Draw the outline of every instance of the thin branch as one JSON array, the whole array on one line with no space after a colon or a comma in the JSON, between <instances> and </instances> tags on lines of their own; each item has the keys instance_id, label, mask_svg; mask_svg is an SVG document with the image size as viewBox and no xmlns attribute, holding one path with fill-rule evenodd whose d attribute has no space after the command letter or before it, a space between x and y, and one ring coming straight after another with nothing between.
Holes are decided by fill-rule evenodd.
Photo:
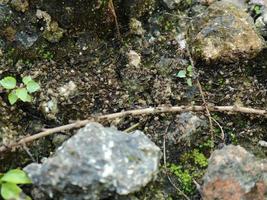
<instances>
[{"instance_id":1,"label":"thin branch","mask_svg":"<svg viewBox=\"0 0 267 200\"><path fill-rule=\"evenodd\" d=\"M212 118L209 110L208 105L206 101L202 87L198 79L197 80L197 84L199 91L201 95L202 100L205 107L206 113L209 120L210 129L210 133L212 142L214 142L214 131L213 127Z\"/></svg>"},{"instance_id":2,"label":"thin branch","mask_svg":"<svg viewBox=\"0 0 267 200\"><path fill-rule=\"evenodd\" d=\"M221 133L221 139L223 142L224 144L225 142L225 136L224 131L222 127L218 121L212 117L212 119L217 125L220 129Z\"/></svg>"},{"instance_id":3,"label":"thin branch","mask_svg":"<svg viewBox=\"0 0 267 200\"><path fill-rule=\"evenodd\" d=\"M212 119L209 108L208 107L202 87L197 77L197 86L199 90L203 103L205 107L206 113L209 120L210 133L212 142L214 142L214 132ZM189 59L190 63L193 69L195 69L195 64L189 48L188 44L186 45L186 49Z\"/></svg>"},{"instance_id":4,"label":"thin branch","mask_svg":"<svg viewBox=\"0 0 267 200\"><path fill-rule=\"evenodd\" d=\"M139 122L126 129L123 131L129 133L136 129L139 125L140 127L140 123Z\"/></svg>"},{"instance_id":5,"label":"thin branch","mask_svg":"<svg viewBox=\"0 0 267 200\"><path fill-rule=\"evenodd\" d=\"M150 115L164 113L179 113L192 111L193 112L200 112L206 110L205 106L179 106L167 107L155 107L140 109L124 111L121 112L104 115L93 116L90 118L85 120L79 121L74 122L69 124L53 128L50 128L31 136L27 136L7 146L0 146L0 153L33 141L51 135L55 133L82 127L89 123L89 122L105 120L110 120L123 117L130 116ZM235 106L208 106L209 112L221 112L240 113L258 115L267 118L267 110L256 109L252 108Z\"/></svg>"},{"instance_id":6,"label":"thin branch","mask_svg":"<svg viewBox=\"0 0 267 200\"><path fill-rule=\"evenodd\" d=\"M109 0L108 6L111 11L114 18L116 28L118 36L118 37L121 41L121 35L119 25L117 16L114 5L113 0Z\"/></svg>"}]
</instances>

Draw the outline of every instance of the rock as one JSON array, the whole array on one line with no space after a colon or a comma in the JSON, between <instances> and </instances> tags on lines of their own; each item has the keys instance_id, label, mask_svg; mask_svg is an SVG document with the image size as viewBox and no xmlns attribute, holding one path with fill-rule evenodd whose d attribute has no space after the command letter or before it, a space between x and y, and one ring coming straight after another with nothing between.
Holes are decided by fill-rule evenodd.
<instances>
[{"instance_id":1,"label":"rock","mask_svg":"<svg viewBox=\"0 0 267 200\"><path fill-rule=\"evenodd\" d=\"M243 148L239 146L229 145L220 150L215 150L212 154L209 160L209 165L206 173L203 178L204 182L203 189L203 199L208 200L220 199L221 200L238 200L242 199L247 200L267 199L267 160L257 160L256 157L248 152Z\"/></svg>"},{"instance_id":2,"label":"rock","mask_svg":"<svg viewBox=\"0 0 267 200\"><path fill-rule=\"evenodd\" d=\"M34 163L26 166L24 170L28 173L34 184L36 186L52 198L62 199L66 200L101 199L108 197L115 193L121 195L125 195L137 191L153 179L157 173L161 154L160 149L152 142L140 131L136 131L130 134L126 134L113 128L105 128L101 125L96 123L90 123L84 128L80 129L76 135L72 137L59 148L57 150L53 156L45 160L43 164L38 164Z\"/></svg>"},{"instance_id":3,"label":"rock","mask_svg":"<svg viewBox=\"0 0 267 200\"><path fill-rule=\"evenodd\" d=\"M38 39L38 35L35 33L30 33L22 31L19 32L15 34L17 35L15 37L17 42L18 40L20 43L21 44L26 48L28 48L32 46Z\"/></svg>"},{"instance_id":4,"label":"rock","mask_svg":"<svg viewBox=\"0 0 267 200\"><path fill-rule=\"evenodd\" d=\"M256 27L258 31L262 36L266 38L267 36L267 14L265 18L265 16L261 16L256 19L255 24Z\"/></svg>"},{"instance_id":5,"label":"rock","mask_svg":"<svg viewBox=\"0 0 267 200\"><path fill-rule=\"evenodd\" d=\"M202 130L207 127L207 124L205 120L189 112L185 113L180 114L177 120L175 120L175 127L176 127L174 131L169 131L167 134L168 139L172 141L174 143L178 143L182 140L183 140L188 143L192 143L195 139L195 136L199 136L195 133L197 133L197 131L202 129Z\"/></svg>"},{"instance_id":6,"label":"rock","mask_svg":"<svg viewBox=\"0 0 267 200\"><path fill-rule=\"evenodd\" d=\"M265 38L267 37L267 2L265 6L265 7L262 8L262 12L260 16L256 19L255 24L256 27L259 33Z\"/></svg>"},{"instance_id":7,"label":"rock","mask_svg":"<svg viewBox=\"0 0 267 200\"><path fill-rule=\"evenodd\" d=\"M128 59L130 67L131 66L139 67L138 66L140 65L141 61L141 56L136 52L132 50L130 50L127 54Z\"/></svg>"},{"instance_id":8,"label":"rock","mask_svg":"<svg viewBox=\"0 0 267 200\"><path fill-rule=\"evenodd\" d=\"M258 5L267 6L267 0L250 0L249 2L250 4L254 4Z\"/></svg>"},{"instance_id":9,"label":"rock","mask_svg":"<svg viewBox=\"0 0 267 200\"><path fill-rule=\"evenodd\" d=\"M29 7L29 3L28 0L11 0L11 6L16 10L21 12L25 12L27 11Z\"/></svg>"},{"instance_id":10,"label":"rock","mask_svg":"<svg viewBox=\"0 0 267 200\"><path fill-rule=\"evenodd\" d=\"M62 86L58 88L59 95L66 98L67 99L71 96L75 94L76 91L77 93L77 86L73 81L69 81L69 82Z\"/></svg>"},{"instance_id":11,"label":"rock","mask_svg":"<svg viewBox=\"0 0 267 200\"><path fill-rule=\"evenodd\" d=\"M181 1L182 0L162 0L165 6L170 9L174 9Z\"/></svg>"},{"instance_id":12,"label":"rock","mask_svg":"<svg viewBox=\"0 0 267 200\"><path fill-rule=\"evenodd\" d=\"M142 23L135 18L131 18L130 21L129 25L130 29L130 33L134 35L143 36L145 32L145 31L142 26Z\"/></svg>"},{"instance_id":13,"label":"rock","mask_svg":"<svg viewBox=\"0 0 267 200\"><path fill-rule=\"evenodd\" d=\"M190 45L193 57L197 60L203 60L208 63L215 62L222 62L226 63L237 62L237 61L250 59L256 56L264 47L264 39L256 32L253 20L249 15L231 3L221 2L215 2L209 7L203 15L196 17L190 30Z\"/></svg>"},{"instance_id":14,"label":"rock","mask_svg":"<svg viewBox=\"0 0 267 200\"><path fill-rule=\"evenodd\" d=\"M198 0L199 2L200 3L204 5L210 5L216 1L217 0Z\"/></svg>"},{"instance_id":15,"label":"rock","mask_svg":"<svg viewBox=\"0 0 267 200\"><path fill-rule=\"evenodd\" d=\"M40 109L44 116L48 119L56 119L56 115L57 115L59 111L58 106L58 100L54 97L53 97L47 101L41 102L40 105Z\"/></svg>"},{"instance_id":16,"label":"rock","mask_svg":"<svg viewBox=\"0 0 267 200\"><path fill-rule=\"evenodd\" d=\"M220 0L227 4L228 2L228 4L232 4L239 8L239 9L243 9L245 12L248 7L247 1L245 0Z\"/></svg>"},{"instance_id":17,"label":"rock","mask_svg":"<svg viewBox=\"0 0 267 200\"><path fill-rule=\"evenodd\" d=\"M59 42L62 37L63 37L64 31L62 28L60 28L57 22L52 20L51 16L46 12L41 10L37 10L36 15L36 16L38 19L42 19L44 20L46 24L45 29L43 33L43 37L49 41L49 42L54 43Z\"/></svg>"}]
</instances>

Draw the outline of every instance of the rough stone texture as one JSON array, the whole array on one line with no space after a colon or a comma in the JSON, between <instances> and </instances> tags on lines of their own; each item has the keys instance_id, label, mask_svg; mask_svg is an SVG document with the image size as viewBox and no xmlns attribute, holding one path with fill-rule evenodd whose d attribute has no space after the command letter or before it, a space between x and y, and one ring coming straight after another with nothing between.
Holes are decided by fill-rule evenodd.
<instances>
[{"instance_id":1,"label":"rough stone texture","mask_svg":"<svg viewBox=\"0 0 267 200\"><path fill-rule=\"evenodd\" d=\"M182 0L162 0L165 6L170 9L174 9L181 1Z\"/></svg>"},{"instance_id":2,"label":"rough stone texture","mask_svg":"<svg viewBox=\"0 0 267 200\"><path fill-rule=\"evenodd\" d=\"M220 150L214 151L209 160L209 166L205 175L203 179L204 180L203 191L203 198L206 200L212 200L216 199L225 200L262 200L267 198L267 160L257 160L254 155L253 155L248 152L242 147L238 146L229 145Z\"/></svg>"},{"instance_id":3,"label":"rough stone texture","mask_svg":"<svg viewBox=\"0 0 267 200\"><path fill-rule=\"evenodd\" d=\"M27 11L29 7L29 3L28 0L11 0L11 5L14 9L18 11L25 12Z\"/></svg>"},{"instance_id":4,"label":"rough stone texture","mask_svg":"<svg viewBox=\"0 0 267 200\"><path fill-rule=\"evenodd\" d=\"M194 20L192 28L190 30L190 44L193 57L197 59L206 61L207 63L214 62L223 62L227 63L234 62L244 59L250 59L256 56L264 47L264 41L262 37L257 34L251 17L233 4L226 2L215 2L201 15Z\"/></svg>"},{"instance_id":5,"label":"rough stone texture","mask_svg":"<svg viewBox=\"0 0 267 200\"><path fill-rule=\"evenodd\" d=\"M260 5L267 6L267 0L250 0L249 3L251 4L255 4Z\"/></svg>"},{"instance_id":6,"label":"rough stone texture","mask_svg":"<svg viewBox=\"0 0 267 200\"><path fill-rule=\"evenodd\" d=\"M175 127L178 127L173 131L169 131L167 135L169 140L170 140L175 143L179 143L182 140L189 144L193 142L196 138L196 137L200 137L196 133L200 130L202 130L207 127L207 124L205 120L189 112L187 113L182 113L174 123L175 123Z\"/></svg>"},{"instance_id":7,"label":"rough stone texture","mask_svg":"<svg viewBox=\"0 0 267 200\"><path fill-rule=\"evenodd\" d=\"M158 166L161 155L160 149L153 143L140 131L136 131L129 135L111 128L105 128L101 125L96 123L91 123L84 128L79 130L77 134L64 143L56 152L55 155L48 159L42 164L30 164L25 168L33 182L35 186L39 187L42 191L47 193L52 198L56 198L68 200L97 199L102 199L116 193L120 195L125 195L137 191L144 186L154 178L158 170Z\"/></svg>"}]
</instances>

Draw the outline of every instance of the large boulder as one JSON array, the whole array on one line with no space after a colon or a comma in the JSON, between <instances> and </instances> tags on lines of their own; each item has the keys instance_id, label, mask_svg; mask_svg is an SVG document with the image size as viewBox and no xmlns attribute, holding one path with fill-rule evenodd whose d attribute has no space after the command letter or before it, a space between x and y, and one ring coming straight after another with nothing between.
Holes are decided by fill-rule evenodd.
<instances>
[{"instance_id":1,"label":"large boulder","mask_svg":"<svg viewBox=\"0 0 267 200\"><path fill-rule=\"evenodd\" d=\"M48 158L43 164L30 164L25 168L33 182L33 184L54 199L78 200L89 199L103 199L115 193L121 195L125 195L137 191L144 186L154 178L158 170L161 153L159 148L145 136L142 132L138 131L128 134L119 131L113 128L105 128L101 125L96 123L91 123L84 128L80 129L77 134L64 143L55 153L52 157Z\"/></svg>"},{"instance_id":2,"label":"large boulder","mask_svg":"<svg viewBox=\"0 0 267 200\"><path fill-rule=\"evenodd\" d=\"M237 146L229 145L220 150L214 151L209 160L209 166L205 175L203 179L204 180L203 191L203 199L208 200L220 199L221 200L242 200L258 200L267 198L267 160L257 160L255 156L246 151L243 147Z\"/></svg>"},{"instance_id":3,"label":"large boulder","mask_svg":"<svg viewBox=\"0 0 267 200\"><path fill-rule=\"evenodd\" d=\"M249 15L233 4L223 1L221 2L216 2L207 8L206 12L194 18L191 28L189 29L190 39L190 44L193 57L198 60L203 60L208 63L213 62L220 62L229 63L253 58L265 47L264 39L257 33L252 19Z\"/></svg>"}]
</instances>

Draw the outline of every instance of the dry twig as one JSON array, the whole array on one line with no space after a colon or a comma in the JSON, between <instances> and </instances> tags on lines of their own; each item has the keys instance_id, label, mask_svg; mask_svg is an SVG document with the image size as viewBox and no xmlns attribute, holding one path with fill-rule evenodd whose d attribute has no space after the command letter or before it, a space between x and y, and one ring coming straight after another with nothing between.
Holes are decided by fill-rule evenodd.
<instances>
[{"instance_id":1,"label":"dry twig","mask_svg":"<svg viewBox=\"0 0 267 200\"><path fill-rule=\"evenodd\" d=\"M179 113L192 111L193 112L199 112L207 110L205 106L174 106L172 107L164 106L162 107L155 107L140 109L124 111L105 115L94 116L86 120L78 121L65 125L53 128L50 128L43 131L34 135L24 137L18 141L11 144L7 146L0 146L0 153L33 141L53 134L55 133L73 129L82 127L89 123L89 122L96 121L100 122L102 120L112 120L118 118L129 116L133 116L148 115L164 113ZM258 115L263 117L267 117L267 110L264 110L244 107L234 106L207 106L210 112L229 112L233 113L234 112L248 114Z\"/></svg>"},{"instance_id":2,"label":"dry twig","mask_svg":"<svg viewBox=\"0 0 267 200\"><path fill-rule=\"evenodd\" d=\"M207 116L209 120L210 130L211 139L214 143L214 131L213 126L212 119L207 103L203 92L202 87L198 79L197 80L197 84L199 91L201 95L202 100L206 111Z\"/></svg>"},{"instance_id":3,"label":"dry twig","mask_svg":"<svg viewBox=\"0 0 267 200\"><path fill-rule=\"evenodd\" d=\"M114 18L116 28L118 36L118 37L121 41L121 34L120 32L118 20L114 5L113 0L109 0L108 7L111 11Z\"/></svg>"},{"instance_id":4,"label":"dry twig","mask_svg":"<svg viewBox=\"0 0 267 200\"><path fill-rule=\"evenodd\" d=\"M199 90L206 112L207 116L209 120L210 130L211 139L214 143L214 133L212 119L205 97L202 87L197 77L197 86ZM195 68L195 64L189 49L188 45L186 45L186 49L189 59L191 65L194 70Z\"/></svg>"}]
</instances>

